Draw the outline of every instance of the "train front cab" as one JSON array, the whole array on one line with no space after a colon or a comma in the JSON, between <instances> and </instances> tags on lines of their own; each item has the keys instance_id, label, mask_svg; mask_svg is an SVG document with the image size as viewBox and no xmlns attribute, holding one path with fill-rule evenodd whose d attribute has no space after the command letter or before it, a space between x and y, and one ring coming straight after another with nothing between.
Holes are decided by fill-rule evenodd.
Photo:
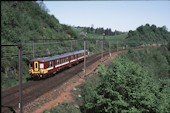
<instances>
[{"instance_id":1,"label":"train front cab","mask_svg":"<svg viewBox=\"0 0 170 113\"><path fill-rule=\"evenodd\" d=\"M48 72L45 68L44 70L44 63L42 62L37 61L33 61L32 63L31 61L31 66L29 71L32 78L33 77L38 77L36 76L41 77L42 77Z\"/></svg>"}]
</instances>

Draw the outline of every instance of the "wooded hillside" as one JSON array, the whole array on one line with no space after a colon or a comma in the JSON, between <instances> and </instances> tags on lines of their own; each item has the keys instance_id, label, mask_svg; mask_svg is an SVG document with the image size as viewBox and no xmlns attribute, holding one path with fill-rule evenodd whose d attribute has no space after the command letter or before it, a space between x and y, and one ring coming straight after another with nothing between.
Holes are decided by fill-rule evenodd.
<instances>
[{"instance_id":1,"label":"wooded hillside","mask_svg":"<svg viewBox=\"0 0 170 113\"><path fill-rule=\"evenodd\" d=\"M44 38L49 39L53 38L54 39L61 38L59 39L68 38L68 34L69 36L70 34L71 38L77 38L77 34L73 31L71 27L64 25L60 24L58 19L53 15L49 15L46 8L45 7L41 1L39 4L34 1L30 2L31 1L13 1L7 2L9 1L5 1L1 2L1 37L3 45L5 43L11 42L9 43L17 43L20 41L29 41L32 39Z\"/></svg>"},{"instance_id":2,"label":"wooded hillside","mask_svg":"<svg viewBox=\"0 0 170 113\"><path fill-rule=\"evenodd\" d=\"M170 32L168 32L166 26L160 27L155 26L157 25L153 25L145 24L147 25L142 25L137 28L137 29L133 31L131 29L128 33L128 36L126 38L127 42L128 42L140 45L140 44L153 43L168 43L166 42L170 41Z\"/></svg>"}]
</instances>

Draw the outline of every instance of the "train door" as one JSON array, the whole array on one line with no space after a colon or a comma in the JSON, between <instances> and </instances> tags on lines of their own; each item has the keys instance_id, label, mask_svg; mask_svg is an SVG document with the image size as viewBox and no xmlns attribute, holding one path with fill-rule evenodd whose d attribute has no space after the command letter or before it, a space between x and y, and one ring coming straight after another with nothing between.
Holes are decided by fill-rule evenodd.
<instances>
[{"instance_id":1,"label":"train door","mask_svg":"<svg viewBox=\"0 0 170 113\"><path fill-rule=\"evenodd\" d=\"M39 64L36 60L34 63L34 71L38 71L39 69L38 64Z\"/></svg>"}]
</instances>

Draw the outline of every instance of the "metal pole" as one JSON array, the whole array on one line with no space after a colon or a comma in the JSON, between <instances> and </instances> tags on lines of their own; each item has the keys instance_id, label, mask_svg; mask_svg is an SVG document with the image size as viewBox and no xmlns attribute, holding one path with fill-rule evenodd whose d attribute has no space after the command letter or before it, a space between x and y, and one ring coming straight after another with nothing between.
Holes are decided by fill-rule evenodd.
<instances>
[{"instance_id":1,"label":"metal pole","mask_svg":"<svg viewBox=\"0 0 170 113\"><path fill-rule=\"evenodd\" d=\"M118 40L116 46L118 52Z\"/></svg>"},{"instance_id":2,"label":"metal pole","mask_svg":"<svg viewBox=\"0 0 170 113\"><path fill-rule=\"evenodd\" d=\"M109 55L111 56L110 44L110 40L109 43Z\"/></svg>"},{"instance_id":3,"label":"metal pole","mask_svg":"<svg viewBox=\"0 0 170 113\"><path fill-rule=\"evenodd\" d=\"M86 40L84 38L84 72L86 76Z\"/></svg>"},{"instance_id":4,"label":"metal pole","mask_svg":"<svg viewBox=\"0 0 170 113\"><path fill-rule=\"evenodd\" d=\"M18 45L19 53L19 103L20 113L23 113L23 108L22 105L23 107L22 102L22 49L21 45Z\"/></svg>"},{"instance_id":5,"label":"metal pole","mask_svg":"<svg viewBox=\"0 0 170 113\"><path fill-rule=\"evenodd\" d=\"M72 44L72 40L70 40L71 42L71 52L73 49Z\"/></svg>"},{"instance_id":6,"label":"metal pole","mask_svg":"<svg viewBox=\"0 0 170 113\"><path fill-rule=\"evenodd\" d=\"M103 52L104 40L104 33L103 33L102 46L102 56L101 61L103 61Z\"/></svg>"},{"instance_id":7,"label":"metal pole","mask_svg":"<svg viewBox=\"0 0 170 113\"><path fill-rule=\"evenodd\" d=\"M77 41L79 40L75 40L75 49L80 49L78 48L78 44Z\"/></svg>"},{"instance_id":8,"label":"metal pole","mask_svg":"<svg viewBox=\"0 0 170 113\"><path fill-rule=\"evenodd\" d=\"M33 47L32 45L33 49L32 47L33 53L33 58L35 58L35 52L34 43L34 39L33 42Z\"/></svg>"},{"instance_id":9,"label":"metal pole","mask_svg":"<svg viewBox=\"0 0 170 113\"><path fill-rule=\"evenodd\" d=\"M96 40L96 48L98 44L98 40Z\"/></svg>"}]
</instances>

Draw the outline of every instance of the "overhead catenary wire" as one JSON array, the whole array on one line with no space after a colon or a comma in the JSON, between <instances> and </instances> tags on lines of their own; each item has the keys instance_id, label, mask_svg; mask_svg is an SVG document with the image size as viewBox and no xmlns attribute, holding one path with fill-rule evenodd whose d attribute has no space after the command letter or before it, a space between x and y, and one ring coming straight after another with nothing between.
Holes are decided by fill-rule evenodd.
<instances>
[{"instance_id":1,"label":"overhead catenary wire","mask_svg":"<svg viewBox=\"0 0 170 113\"><path fill-rule=\"evenodd\" d=\"M84 39L63 39L59 40L61 39L56 39L57 42L37 42L35 43L34 41L35 48L39 48L37 49L42 48L38 45L42 45L43 48L45 46L43 45L48 45L48 43L50 47L51 45L54 46L51 44L58 44L55 46L60 47L61 47L60 51L63 47L65 51L59 52L55 54L58 54L64 52L70 51L70 41L74 41L73 40L76 42L76 45L72 46L71 49L71 50L75 51L73 50L80 49L84 45L80 43L84 42L82 40ZM23 44L22 49L23 56L28 55L33 55L33 53L31 52L27 52L29 49L29 51L32 50L32 43L28 42L30 43L20 43L22 46ZM98 51L99 47L97 47L97 44L98 40L103 41L103 39L87 39L89 38L85 39L87 42L87 50L88 48L89 43L93 43L92 44L96 43L95 47L92 49L95 49L95 51ZM48 50L46 50L42 49L44 50L36 50L36 54L39 56L45 56L47 54L48 56L47 52L44 52ZM10 58L11 57L18 57L18 55L14 54L11 55L11 51L10 53L6 53L2 55L4 56L0 55L2 56L1 59L5 59L4 57ZM11 44L7 45L3 44L5 45L1 45L1 47L10 46L17 46L20 44ZM115 43L116 43L118 49L118 41L115 42L111 41L111 45ZM110 40L115 40L113 39L106 39L105 37L105 40L110 42ZM54 54L56 52L52 52L55 50L52 50L49 52ZM43 39L41 40L45 40L47 39ZM46 40L50 40L52 39L48 39ZM18 51L13 51L16 52ZM52 40L54 40L53 38ZM105 49L104 47L103 49ZM44 53L42 53L43 51ZM39 55L40 53L41 55ZM43 55L41 54L45 54ZM58 42L59 41L61 42ZM63 43L64 42L66 43ZM78 44L80 45L77 45Z\"/></svg>"}]
</instances>

